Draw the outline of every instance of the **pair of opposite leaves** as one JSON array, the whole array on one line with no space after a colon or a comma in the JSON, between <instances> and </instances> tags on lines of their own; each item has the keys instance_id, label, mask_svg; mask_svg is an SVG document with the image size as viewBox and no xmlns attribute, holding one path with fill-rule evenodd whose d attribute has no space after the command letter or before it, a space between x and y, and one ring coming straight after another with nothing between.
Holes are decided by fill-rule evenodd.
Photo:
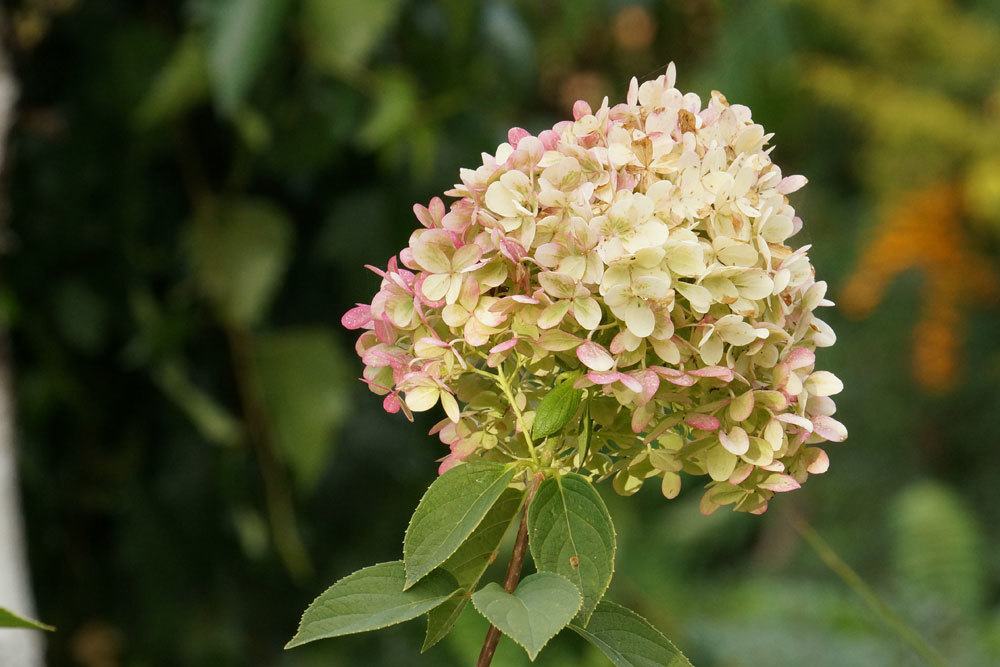
<instances>
[{"instance_id":1,"label":"pair of opposite leaves","mask_svg":"<svg viewBox=\"0 0 1000 667\"><path fill-rule=\"evenodd\" d=\"M602 599L613 575L615 536L607 510L593 486L577 474L543 481L529 512L530 548L539 572L525 578L512 594L493 582L473 593L521 504L524 494L507 488L516 472L511 466L484 462L459 466L436 480L422 499L409 526L404 543L404 561L379 564L350 575L327 590L307 610L289 648L318 639L378 629L428 613L428 628L424 651L446 635L470 599L481 614L534 658L549 640L567 625L600 649L617 665L690 665L687 660L661 633L634 612Z\"/></svg>"}]
</instances>

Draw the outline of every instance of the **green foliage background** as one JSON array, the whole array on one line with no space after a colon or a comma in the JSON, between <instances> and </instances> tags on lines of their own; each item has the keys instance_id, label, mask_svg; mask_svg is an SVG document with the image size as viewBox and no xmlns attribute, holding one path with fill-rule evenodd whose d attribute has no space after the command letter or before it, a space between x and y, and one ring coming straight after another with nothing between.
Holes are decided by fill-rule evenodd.
<instances>
[{"instance_id":1,"label":"green foliage background","mask_svg":"<svg viewBox=\"0 0 1000 667\"><path fill-rule=\"evenodd\" d=\"M568 115L573 99L623 98L629 76L653 76L674 59L681 89L721 90L776 134L776 162L812 182L795 200L814 261L836 300L895 193L931 183L959 184L976 204L958 223L969 247L995 269L1000 228L1000 3L995 0L742 0L187 0L19 0L4 11L21 94L8 157L9 224L4 231L0 316L14 350L20 463L39 616L60 630L47 638L52 665L467 665L478 650L486 625L467 609L455 633L420 657L421 622L282 652L305 605L329 583L364 565L398 559L405 524L445 451L426 431L434 419L387 416L361 383L350 336L337 325L343 311L373 294L378 280L361 265L380 265L404 244L414 223L409 207L442 191L517 124L535 132ZM648 487L629 500L603 489L620 535L614 597L648 617L699 665L920 665L914 655L808 550L788 523L789 513L802 514L953 665L1000 665L1000 435L1000 317L995 296L964 308L954 380L947 390L926 391L912 379L913 331L930 277L918 265L894 281L874 314L860 321L831 316L841 341L820 359L846 382L839 415L852 431L848 443L830 447L831 471L779 500L764 518L721 512L704 519L690 483L674 502ZM545 665L602 665L601 657L564 632L539 659ZM495 665L527 664L522 652L505 639Z\"/></svg>"}]
</instances>

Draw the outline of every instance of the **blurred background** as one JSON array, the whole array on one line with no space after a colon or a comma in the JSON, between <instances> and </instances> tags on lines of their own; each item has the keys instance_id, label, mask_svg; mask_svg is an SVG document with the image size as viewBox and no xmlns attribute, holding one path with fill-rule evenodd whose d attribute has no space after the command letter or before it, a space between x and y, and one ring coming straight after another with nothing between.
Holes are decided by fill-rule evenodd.
<instances>
[{"instance_id":1,"label":"blurred background","mask_svg":"<svg viewBox=\"0 0 1000 667\"><path fill-rule=\"evenodd\" d=\"M700 666L916 666L921 660L797 535L788 518L801 514L950 665L1000 665L1000 0L5 0L3 46L20 91L6 144L0 237L0 332L14 413L14 444L36 615L59 628L47 638L48 664L111 667L119 665L470 665L486 628L470 610L447 641L418 657L423 622L282 652L306 604L331 582L364 565L398 558L406 522L445 451L427 432L435 414L414 424L385 413L357 379L361 369L339 315L378 288L363 263L383 265L416 225L409 208L444 190L517 125L536 132L567 116L574 100L623 99L630 76L652 77L676 60L680 88L745 104L775 137L777 164L812 181L793 201L806 225L793 242L814 245L811 256L839 306L829 319L841 339L819 359L848 386L837 402L851 439L830 449L832 468L761 516L698 513L696 487L668 503L654 487L625 500L604 488L621 540L613 597L652 619ZM559 636L539 665L606 665L575 636ZM495 665L527 665L525 655L504 640Z\"/></svg>"}]
</instances>

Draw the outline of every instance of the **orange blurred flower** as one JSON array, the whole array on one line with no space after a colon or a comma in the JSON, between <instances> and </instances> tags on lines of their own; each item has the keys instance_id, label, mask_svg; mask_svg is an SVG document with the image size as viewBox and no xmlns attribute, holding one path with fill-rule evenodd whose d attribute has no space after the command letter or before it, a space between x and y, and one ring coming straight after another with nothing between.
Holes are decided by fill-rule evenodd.
<instances>
[{"instance_id":1,"label":"orange blurred flower","mask_svg":"<svg viewBox=\"0 0 1000 667\"><path fill-rule=\"evenodd\" d=\"M985 258L973 250L962 224L962 200L957 188L948 184L937 184L907 194L884 214L872 240L862 254L840 300L844 313L861 318L868 316L880 303L890 282L899 275L912 268L921 271L925 278L924 301L920 318L914 332L913 370L915 378L922 387L933 392L946 392L954 386L957 376L959 350L965 327L963 315L966 308L973 303L994 302L1000 292L1000 279L994 266Z\"/></svg>"}]
</instances>

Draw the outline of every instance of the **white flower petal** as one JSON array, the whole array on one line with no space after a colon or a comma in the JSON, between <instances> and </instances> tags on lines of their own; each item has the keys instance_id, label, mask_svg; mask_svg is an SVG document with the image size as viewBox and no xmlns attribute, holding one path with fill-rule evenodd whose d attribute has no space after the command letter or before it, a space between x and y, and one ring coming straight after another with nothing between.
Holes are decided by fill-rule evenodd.
<instances>
[{"instance_id":1,"label":"white flower petal","mask_svg":"<svg viewBox=\"0 0 1000 667\"><path fill-rule=\"evenodd\" d=\"M592 330L597 328L600 324L602 317L602 313L601 308L597 300L591 297L579 297L573 300L573 315L582 328L588 330Z\"/></svg>"},{"instance_id":2,"label":"white flower petal","mask_svg":"<svg viewBox=\"0 0 1000 667\"><path fill-rule=\"evenodd\" d=\"M832 373L828 371L816 371L807 378L804 383L804 387L811 395L823 397L835 395L843 391L844 386L841 380Z\"/></svg>"},{"instance_id":3,"label":"white flower petal","mask_svg":"<svg viewBox=\"0 0 1000 667\"><path fill-rule=\"evenodd\" d=\"M734 426L727 432L723 430L719 430L719 438L724 448L736 456L740 456L746 453L749 449L749 437L745 430L739 426Z\"/></svg>"},{"instance_id":4,"label":"white flower petal","mask_svg":"<svg viewBox=\"0 0 1000 667\"><path fill-rule=\"evenodd\" d=\"M712 479L719 482L726 481L734 471L738 460L737 456L722 446L715 446L708 450L706 457L706 466L709 474Z\"/></svg>"},{"instance_id":5,"label":"white flower petal","mask_svg":"<svg viewBox=\"0 0 1000 667\"><path fill-rule=\"evenodd\" d=\"M435 385L423 384L415 387L405 392L405 402L408 408L415 412L422 412L431 409L437 402L440 395L440 389Z\"/></svg>"},{"instance_id":6,"label":"white flower petal","mask_svg":"<svg viewBox=\"0 0 1000 667\"><path fill-rule=\"evenodd\" d=\"M432 301L439 301L445 297L451 287L452 281L452 275L447 273L440 273L428 275L422 284L421 290L426 298ZM457 283L461 288L461 281Z\"/></svg>"}]
</instances>

